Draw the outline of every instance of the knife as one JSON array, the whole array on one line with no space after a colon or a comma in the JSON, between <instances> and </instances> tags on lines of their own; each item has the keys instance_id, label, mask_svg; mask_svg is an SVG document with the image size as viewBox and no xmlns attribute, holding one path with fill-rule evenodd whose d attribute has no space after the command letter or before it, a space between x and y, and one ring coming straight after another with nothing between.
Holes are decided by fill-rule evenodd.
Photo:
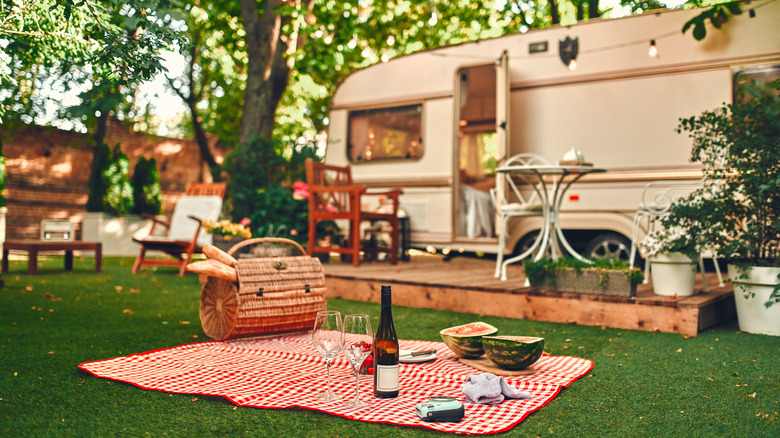
<instances>
[{"instance_id":1,"label":"knife","mask_svg":"<svg viewBox=\"0 0 780 438\"><path fill-rule=\"evenodd\" d=\"M423 356L432 354L436 353L436 349L430 349L432 350L413 351L410 353L406 353L399 356L400 357L412 357Z\"/></svg>"}]
</instances>

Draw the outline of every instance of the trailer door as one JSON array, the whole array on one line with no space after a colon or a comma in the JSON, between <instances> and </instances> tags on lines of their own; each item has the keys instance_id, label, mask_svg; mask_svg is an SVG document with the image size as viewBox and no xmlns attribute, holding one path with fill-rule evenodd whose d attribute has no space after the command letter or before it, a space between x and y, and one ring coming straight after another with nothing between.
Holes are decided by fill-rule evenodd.
<instances>
[{"instance_id":1,"label":"trailer door","mask_svg":"<svg viewBox=\"0 0 780 438\"><path fill-rule=\"evenodd\" d=\"M458 121L457 164L455 195L455 240L462 242L478 242L487 243L494 242L495 234L495 211L490 192L495 185L495 169L500 159L505 156L508 146L508 74L508 58L506 52L493 63L464 67L458 71L459 85L457 95Z\"/></svg>"}]
</instances>

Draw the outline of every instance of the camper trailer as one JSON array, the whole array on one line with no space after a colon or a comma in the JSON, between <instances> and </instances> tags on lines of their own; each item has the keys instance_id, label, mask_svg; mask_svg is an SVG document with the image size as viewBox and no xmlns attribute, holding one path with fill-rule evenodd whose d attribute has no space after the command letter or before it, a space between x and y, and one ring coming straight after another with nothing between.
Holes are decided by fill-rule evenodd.
<instances>
[{"instance_id":1,"label":"camper trailer","mask_svg":"<svg viewBox=\"0 0 780 438\"><path fill-rule=\"evenodd\" d=\"M573 148L605 172L585 176L570 188L564 199L559 220L569 243L582 255L628 258L633 219L646 183L657 180L694 180L702 177L701 169L689 163L691 139L677 132L680 117L690 117L732 101L736 82L744 77L777 78L780 67L780 1L742 6L756 11L732 17L720 30L710 27L703 42L681 32L685 23L703 10L663 10L612 20L596 20L567 27L561 26L426 51L393 59L355 72L344 79L333 95L325 162L336 165L351 165L355 182L378 188L402 188L401 206L410 219L412 247L495 253L497 249L494 208L489 189L495 185L495 170L506 157L521 153L536 153L554 164ZM541 225L540 216L517 218L510 223L506 252L517 254L532 242Z\"/></svg>"}]
</instances>

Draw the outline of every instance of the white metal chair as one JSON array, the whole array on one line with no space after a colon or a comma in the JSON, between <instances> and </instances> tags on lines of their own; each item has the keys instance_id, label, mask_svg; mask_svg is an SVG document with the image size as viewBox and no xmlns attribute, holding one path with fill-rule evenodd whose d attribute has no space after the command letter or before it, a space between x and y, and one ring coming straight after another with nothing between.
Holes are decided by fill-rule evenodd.
<instances>
[{"instance_id":1,"label":"white metal chair","mask_svg":"<svg viewBox=\"0 0 780 438\"><path fill-rule=\"evenodd\" d=\"M647 184L642 193L641 201L634 218L630 254L630 266L633 268L638 246L638 237L643 221L648 222L644 229L647 233L652 230L654 220L668 215L673 204L694 190L704 187L705 178L692 181L668 180L653 181ZM719 288L724 286L720 269L717 260L717 254L711 249L705 249L699 259L699 266L703 276L705 271L703 261L704 257L712 258L715 269L718 276ZM649 260L645 260L644 284L648 284L649 272ZM709 292L708 283L704 280L703 285L704 290Z\"/></svg>"},{"instance_id":2,"label":"white metal chair","mask_svg":"<svg viewBox=\"0 0 780 438\"><path fill-rule=\"evenodd\" d=\"M539 216L543 215L543 207L538 194L539 187L534 188L530 193L523 193L511 176L502 172L496 172L496 186L491 189L491 195L499 218L498 246L495 278L499 278L501 274L501 267L504 257L508 222L510 218L517 217ZM539 155L531 153L521 153L508 158L501 166L550 165L548 161ZM529 250L529 254L538 245L538 241ZM507 192L507 185L512 190Z\"/></svg>"}]
</instances>

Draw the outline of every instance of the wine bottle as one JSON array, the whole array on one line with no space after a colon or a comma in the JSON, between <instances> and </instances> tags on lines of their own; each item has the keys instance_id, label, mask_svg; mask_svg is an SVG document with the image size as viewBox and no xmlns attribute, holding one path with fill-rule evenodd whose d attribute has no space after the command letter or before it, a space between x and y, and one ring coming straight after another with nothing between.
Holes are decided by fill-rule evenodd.
<instances>
[{"instance_id":1,"label":"wine bottle","mask_svg":"<svg viewBox=\"0 0 780 438\"><path fill-rule=\"evenodd\" d=\"M380 318L375 338L373 355L374 359L374 396L380 398L396 398L399 393L399 344L392 318L391 303L391 287L384 284L381 288L381 309Z\"/></svg>"}]
</instances>

